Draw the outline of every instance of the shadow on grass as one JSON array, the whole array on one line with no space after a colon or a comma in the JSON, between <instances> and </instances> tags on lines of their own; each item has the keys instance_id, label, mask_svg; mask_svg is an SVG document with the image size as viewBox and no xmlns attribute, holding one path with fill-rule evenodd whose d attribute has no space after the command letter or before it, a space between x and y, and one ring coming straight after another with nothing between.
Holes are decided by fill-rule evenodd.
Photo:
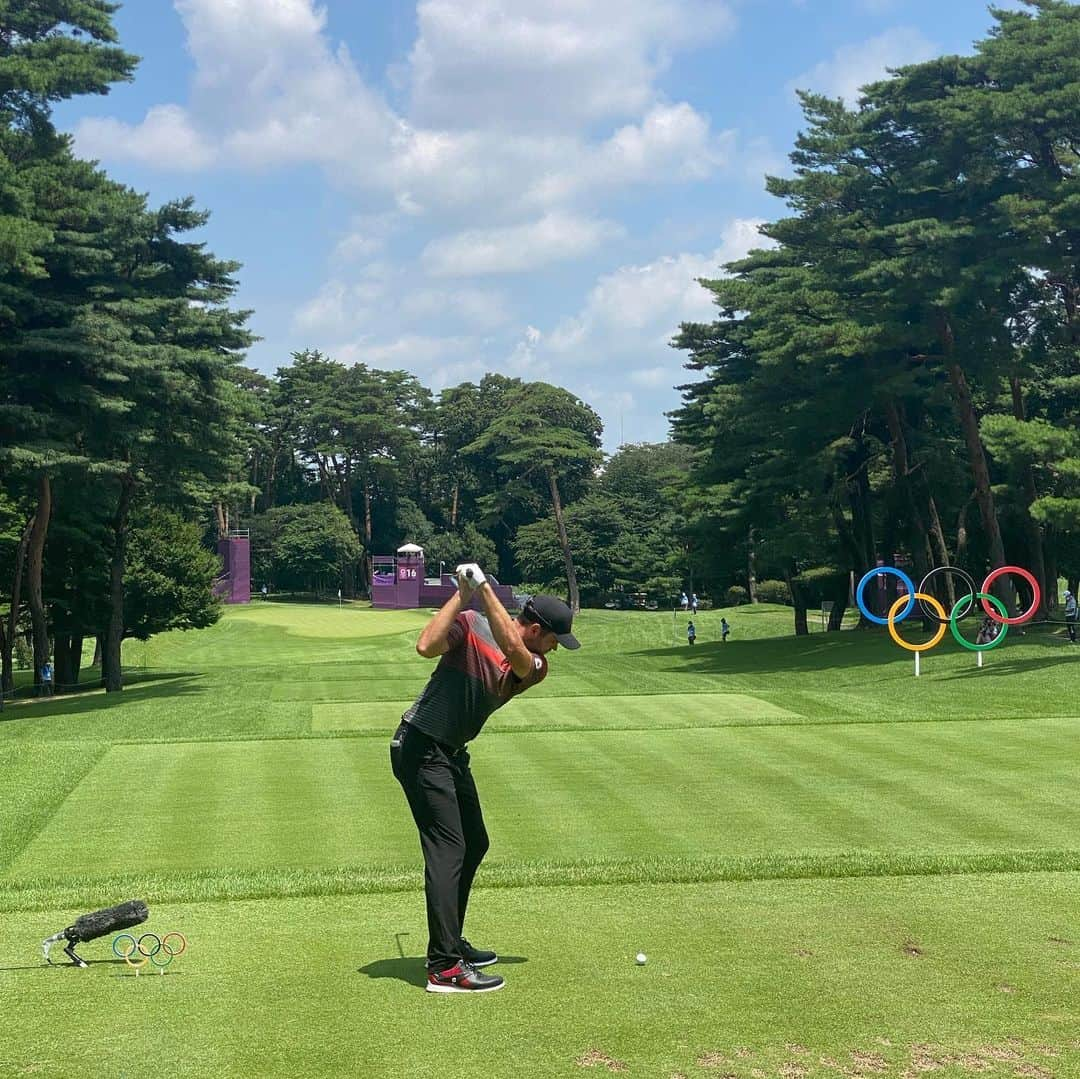
<instances>
[{"instance_id":1,"label":"shadow on grass","mask_svg":"<svg viewBox=\"0 0 1080 1079\"><path fill-rule=\"evenodd\" d=\"M95 687L88 687L88 691L75 694L15 701L7 704L0 716L0 724L16 723L20 721L42 719L101 711L129 702L202 693L206 690L198 683L207 676L198 672L172 672L164 673L134 672L124 676L124 689L119 693L107 694Z\"/></svg>"},{"instance_id":2,"label":"shadow on grass","mask_svg":"<svg viewBox=\"0 0 1080 1079\"><path fill-rule=\"evenodd\" d=\"M844 631L838 633L739 641L698 643L692 649L686 645L634 651L625 654L659 660L668 657L677 661L669 667L658 666L652 669L675 673L734 674L757 674L787 671L837 669L863 667L896 656L896 649L884 631Z\"/></svg>"},{"instance_id":3,"label":"shadow on grass","mask_svg":"<svg viewBox=\"0 0 1080 1079\"><path fill-rule=\"evenodd\" d=\"M946 681L963 680L974 678L992 678L1032 672L1073 663L1080 657L1080 652L1068 651L1062 654L1013 659L991 650L985 657L983 669L979 669L973 662L972 666L947 676Z\"/></svg>"},{"instance_id":4,"label":"shadow on grass","mask_svg":"<svg viewBox=\"0 0 1080 1079\"><path fill-rule=\"evenodd\" d=\"M38 963L25 965L0 967L0 973L34 971L73 970L79 970L83 969L70 962L58 962L48 963L43 960ZM91 966L125 964L125 959L109 959L95 960L91 959L86 962Z\"/></svg>"},{"instance_id":5,"label":"shadow on grass","mask_svg":"<svg viewBox=\"0 0 1080 1079\"><path fill-rule=\"evenodd\" d=\"M803 636L722 642L699 642L692 649L686 645L626 652L627 656L648 657L657 663L652 670L674 673L722 675L763 675L779 673L838 671L874 668L874 681L909 677L908 663L899 664L894 672L883 670L881 665L912 657L901 653L884 629L874 628ZM1020 673L1058 665L1080 657L1080 648L1073 653L1058 635L1030 633L1025 637L1008 641L1001 652L987 653L986 667L980 671L974 666L949 677L961 678L987 674L994 656L993 667L1003 673ZM1054 652L1014 659L1008 657L1007 648L1033 644ZM907 636L914 643L926 640L928 633L913 629ZM664 656L675 661L669 666L662 665Z\"/></svg>"},{"instance_id":6,"label":"shadow on grass","mask_svg":"<svg viewBox=\"0 0 1080 1079\"><path fill-rule=\"evenodd\" d=\"M364 966L357 968L357 972L373 979L392 979L402 981L417 987L424 987L427 982L425 958L420 956L377 960ZM528 961L526 957L516 956L500 956L498 966L522 964ZM493 968L487 968L490 972Z\"/></svg>"}]
</instances>

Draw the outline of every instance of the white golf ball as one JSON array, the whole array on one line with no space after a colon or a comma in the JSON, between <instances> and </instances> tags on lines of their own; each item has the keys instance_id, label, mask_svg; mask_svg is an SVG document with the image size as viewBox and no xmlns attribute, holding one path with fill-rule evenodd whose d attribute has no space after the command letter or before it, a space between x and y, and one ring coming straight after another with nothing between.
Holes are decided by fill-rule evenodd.
<instances>
[{"instance_id":1,"label":"white golf ball","mask_svg":"<svg viewBox=\"0 0 1080 1079\"><path fill-rule=\"evenodd\" d=\"M645 953L639 952L636 956L636 963L639 965L644 965L647 961L647 957Z\"/></svg>"}]
</instances>

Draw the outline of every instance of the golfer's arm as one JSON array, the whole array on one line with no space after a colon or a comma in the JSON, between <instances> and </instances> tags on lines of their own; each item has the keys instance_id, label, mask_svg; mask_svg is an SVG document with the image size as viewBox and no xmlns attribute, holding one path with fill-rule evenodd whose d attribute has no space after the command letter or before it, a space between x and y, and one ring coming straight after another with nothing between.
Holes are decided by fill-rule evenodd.
<instances>
[{"instance_id":1,"label":"golfer's arm","mask_svg":"<svg viewBox=\"0 0 1080 1079\"><path fill-rule=\"evenodd\" d=\"M491 629L496 641L503 653L510 661L512 669L519 679L525 677L533 670L533 661L532 654L524 644L514 625L513 620L495 593L490 583L485 581L477 590L482 599Z\"/></svg>"},{"instance_id":2,"label":"golfer's arm","mask_svg":"<svg viewBox=\"0 0 1080 1079\"><path fill-rule=\"evenodd\" d=\"M417 653L426 658L436 658L448 651L448 636L450 629L461 610L461 592L456 592L433 617L421 632L416 645Z\"/></svg>"}]
</instances>

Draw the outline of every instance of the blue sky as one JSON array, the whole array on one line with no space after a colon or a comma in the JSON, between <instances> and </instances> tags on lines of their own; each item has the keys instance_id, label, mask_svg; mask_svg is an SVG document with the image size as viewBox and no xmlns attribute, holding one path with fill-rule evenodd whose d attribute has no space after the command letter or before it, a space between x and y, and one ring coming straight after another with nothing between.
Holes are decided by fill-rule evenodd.
<instances>
[{"instance_id":1,"label":"blue sky","mask_svg":"<svg viewBox=\"0 0 1080 1079\"><path fill-rule=\"evenodd\" d=\"M219 257L241 261L239 305L254 310L251 365L270 373L302 348L317 348L342 361L409 370L435 390L494 371L564 385L601 412L608 451L624 442L663 440L686 373L668 342L682 320L709 320L709 295L695 282L754 245L756 224L783 211L764 190L763 175L782 171L801 120L793 89L803 86L852 100L858 86L896 65L969 49L992 25L985 4L969 0L324 0L142 0L125 4L115 17L123 46L142 57L135 81L103 97L64 103L56 122L75 135L76 150L157 202L189 194L213 215L202 237Z\"/></svg>"}]
</instances>

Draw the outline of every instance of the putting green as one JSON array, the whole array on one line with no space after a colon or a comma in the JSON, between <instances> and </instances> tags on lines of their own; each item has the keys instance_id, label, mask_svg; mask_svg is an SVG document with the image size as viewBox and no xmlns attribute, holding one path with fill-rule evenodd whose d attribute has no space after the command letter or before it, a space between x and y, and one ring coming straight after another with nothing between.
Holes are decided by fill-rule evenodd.
<instances>
[{"instance_id":1,"label":"putting green","mask_svg":"<svg viewBox=\"0 0 1080 1079\"><path fill-rule=\"evenodd\" d=\"M659 694L643 696L576 696L572 698L529 698L527 702L515 702L488 720L493 730L511 730L525 722L530 729L651 729L718 726L738 720L797 720L798 714L751 696L740 694L703 694ZM412 697L393 702L365 703L361 699L349 704L315 704L312 708L312 730L317 731L388 731L412 702Z\"/></svg>"},{"instance_id":2,"label":"putting green","mask_svg":"<svg viewBox=\"0 0 1080 1079\"><path fill-rule=\"evenodd\" d=\"M960 853L1074 848L1080 817L1071 773L1061 767L1061 747L1074 730L1071 720L996 722L992 741L978 724L930 724L875 726L784 725L680 730L597 730L483 735L473 748L473 763L494 845L491 856L499 864L624 859L759 856L851 851ZM60 869L94 878L120 873L364 865L373 868L418 864L416 834L388 762L388 737L116 745L78 782L8 869L12 879L55 877Z\"/></svg>"},{"instance_id":3,"label":"putting green","mask_svg":"<svg viewBox=\"0 0 1080 1079\"><path fill-rule=\"evenodd\" d=\"M1075 971L1080 952L1072 919L1075 874L1001 874L988 876L611 887L477 890L467 926L472 940L499 950L506 989L470 1000L434 997L421 991L426 930L420 893L185 905L151 904L150 930L185 932L190 949L165 975L132 976L100 940L81 947L90 969L44 967L36 954L37 941L70 918L67 909L7 916L0 946L0 1005L6 1020L2 1066L13 1074L286 1077L370 1074L426 1078L450 1046L482 1046L486 1075L551 1077L601 1075L716 1077L962 1076L978 1072L1002 1079L1077 1075L1080 1065ZM650 957L643 967L632 960L639 949Z\"/></svg>"}]
</instances>

